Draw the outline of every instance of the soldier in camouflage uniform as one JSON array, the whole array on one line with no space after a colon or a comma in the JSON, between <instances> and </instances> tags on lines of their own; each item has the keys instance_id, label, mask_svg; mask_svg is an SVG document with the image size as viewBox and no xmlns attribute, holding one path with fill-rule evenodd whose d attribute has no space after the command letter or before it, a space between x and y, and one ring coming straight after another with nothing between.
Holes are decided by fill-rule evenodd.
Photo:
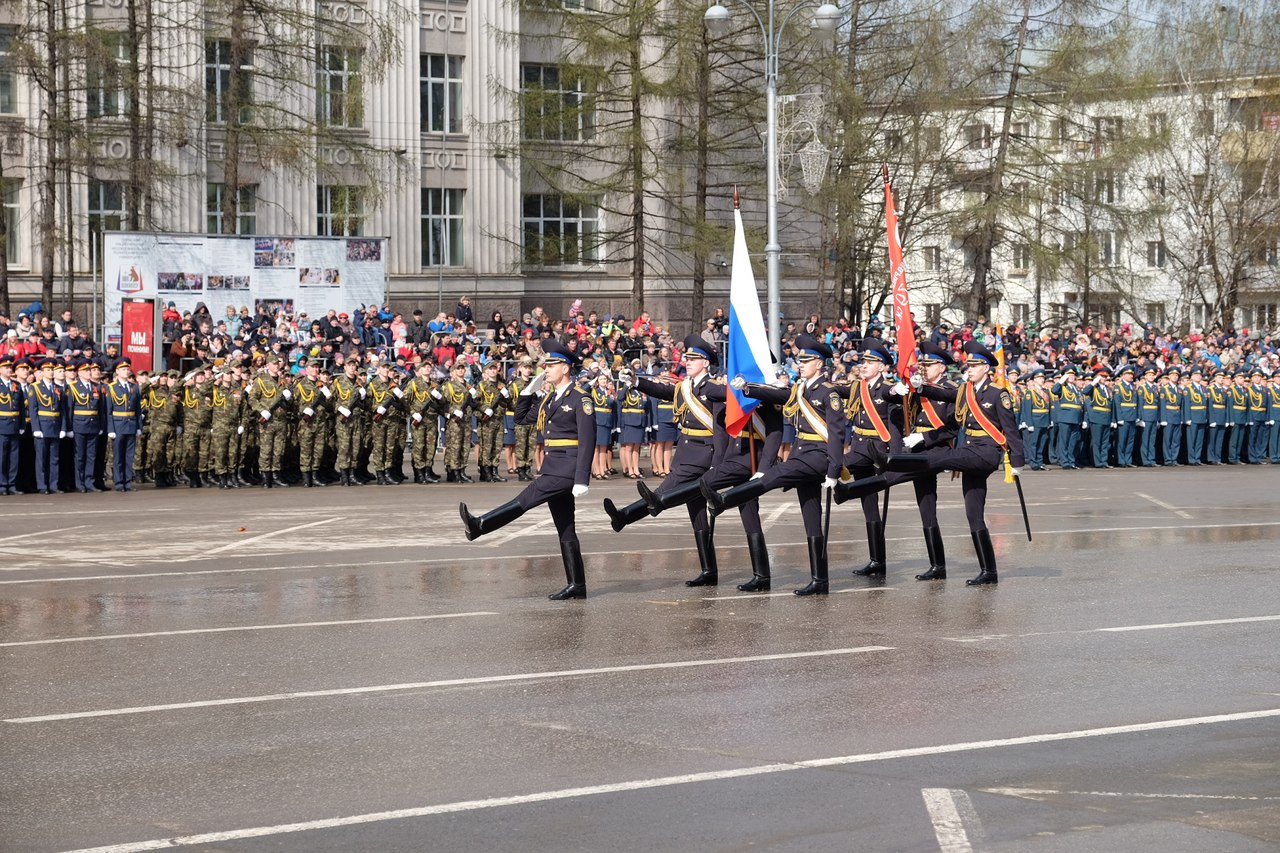
<instances>
[{"instance_id":1,"label":"soldier in camouflage uniform","mask_svg":"<svg viewBox=\"0 0 1280 853\"><path fill-rule=\"evenodd\" d=\"M271 488L276 485L285 486L284 481L276 481L281 467L287 423L277 410L288 400L287 391L280 383L281 363L275 356L268 356L262 372L250 382L247 407L257 417L259 425L259 466L264 477L263 488Z\"/></svg>"},{"instance_id":2,"label":"soldier in camouflage uniform","mask_svg":"<svg viewBox=\"0 0 1280 853\"><path fill-rule=\"evenodd\" d=\"M158 488L176 486L170 467L170 445L174 443L179 415L179 401L169 385L175 379L171 374L157 374L146 396L148 418L151 423L148 445L149 465Z\"/></svg>"},{"instance_id":3,"label":"soldier in camouflage uniform","mask_svg":"<svg viewBox=\"0 0 1280 853\"><path fill-rule=\"evenodd\" d=\"M391 378L391 365L385 361L378 364L376 377L368 384L368 400L371 424L370 429L370 463L378 485L396 485L389 475L394 458L394 441L395 433L393 422L402 416L399 398L393 393L397 388Z\"/></svg>"},{"instance_id":4,"label":"soldier in camouflage uniform","mask_svg":"<svg viewBox=\"0 0 1280 853\"><path fill-rule=\"evenodd\" d=\"M467 413L472 400L465 378L466 365L456 361L451 368L450 379L437 388L441 394L440 409L446 419L444 446L446 474L446 482L472 482L465 470L470 442L470 419Z\"/></svg>"},{"instance_id":5,"label":"soldier in camouflage uniform","mask_svg":"<svg viewBox=\"0 0 1280 853\"><path fill-rule=\"evenodd\" d=\"M183 384L181 401L183 410L183 466L191 488L198 488L203 485L201 477L209 471L212 418L212 385L208 367L203 365L190 372Z\"/></svg>"},{"instance_id":6,"label":"soldier in camouflage uniform","mask_svg":"<svg viewBox=\"0 0 1280 853\"><path fill-rule=\"evenodd\" d=\"M404 388L406 381L404 374L396 365L392 364L390 382L392 383L393 393L398 402L398 414L390 424L388 441L391 449L391 457L387 472L388 478L396 484L404 483L403 466L407 434L407 416L404 404Z\"/></svg>"},{"instance_id":7,"label":"soldier in camouflage uniform","mask_svg":"<svg viewBox=\"0 0 1280 853\"><path fill-rule=\"evenodd\" d=\"M141 397L141 428L138 434L135 448L134 467L138 482L146 484L151 481L149 466L148 444L150 431L150 420L148 408L148 392L151 386L152 377L148 371L139 371L137 375L139 389Z\"/></svg>"},{"instance_id":8,"label":"soldier in camouflage uniform","mask_svg":"<svg viewBox=\"0 0 1280 853\"><path fill-rule=\"evenodd\" d=\"M342 485L351 486L363 485L354 477L354 469L359 456L361 444L361 419L364 403L357 375L358 366L354 358L345 361L343 373L334 378L331 402L335 412L336 463Z\"/></svg>"},{"instance_id":9,"label":"soldier in camouflage uniform","mask_svg":"<svg viewBox=\"0 0 1280 853\"><path fill-rule=\"evenodd\" d=\"M411 462L414 474L414 483L424 484L437 483L440 478L432 471L438 438L438 392L432 386L431 378L432 364L425 360L417 366L415 377L405 386L403 402L408 413L413 446Z\"/></svg>"},{"instance_id":10,"label":"soldier in camouflage uniform","mask_svg":"<svg viewBox=\"0 0 1280 853\"><path fill-rule=\"evenodd\" d=\"M216 374L210 397L212 405L211 448L213 478L223 489L240 488L237 476L237 451L239 434L243 433L242 414L242 394L237 383L236 372L229 368Z\"/></svg>"},{"instance_id":11,"label":"soldier in camouflage uniform","mask_svg":"<svg viewBox=\"0 0 1280 853\"><path fill-rule=\"evenodd\" d=\"M299 466L304 487L317 486L316 473L320 466L324 450L325 434L329 426L326 399L321 389L319 363L312 361L307 364L304 375L296 384L293 390L295 408L298 418L297 439Z\"/></svg>"},{"instance_id":12,"label":"soldier in camouflage uniform","mask_svg":"<svg viewBox=\"0 0 1280 853\"><path fill-rule=\"evenodd\" d=\"M499 363L491 361L483 367L481 383L472 391L478 425L478 438L477 459L481 482L506 482L506 478L500 476L496 466L500 455L503 428L504 400L502 393L505 385L499 380Z\"/></svg>"},{"instance_id":13,"label":"soldier in camouflage uniform","mask_svg":"<svg viewBox=\"0 0 1280 853\"><path fill-rule=\"evenodd\" d=\"M534 477L531 470L535 456L536 442L536 426L517 423L515 429L515 440L514 453L517 472L519 481L532 481ZM520 393L533 378L533 358L526 356L521 359L516 371L516 376L508 386L509 404L512 408Z\"/></svg>"}]
</instances>

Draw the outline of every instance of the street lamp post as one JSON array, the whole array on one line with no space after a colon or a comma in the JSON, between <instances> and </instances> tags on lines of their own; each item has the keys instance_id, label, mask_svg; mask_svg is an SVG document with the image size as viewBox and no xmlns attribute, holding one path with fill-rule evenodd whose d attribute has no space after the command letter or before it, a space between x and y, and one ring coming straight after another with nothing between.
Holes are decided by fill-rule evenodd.
<instances>
[{"instance_id":1,"label":"street lamp post","mask_svg":"<svg viewBox=\"0 0 1280 853\"><path fill-rule=\"evenodd\" d=\"M767 243L765 249L767 265L768 337L771 350L777 355L781 354L780 261L781 248L778 237L777 90L780 40L787 24L796 13L811 6L801 1L777 22L774 0L769 0L764 18L745 0L741 0L760 25L765 50L767 195ZM731 22L730 11L718 0L704 12L704 24L713 36L725 34ZM814 8L813 25L824 32L832 32L840 23L841 13L838 7L830 2Z\"/></svg>"}]
</instances>

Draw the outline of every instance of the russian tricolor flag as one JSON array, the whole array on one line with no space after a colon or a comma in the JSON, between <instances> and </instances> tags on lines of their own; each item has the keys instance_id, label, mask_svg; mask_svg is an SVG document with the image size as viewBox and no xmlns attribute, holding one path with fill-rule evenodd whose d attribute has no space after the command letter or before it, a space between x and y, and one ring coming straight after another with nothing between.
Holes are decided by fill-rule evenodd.
<instances>
[{"instance_id":1,"label":"russian tricolor flag","mask_svg":"<svg viewBox=\"0 0 1280 853\"><path fill-rule=\"evenodd\" d=\"M740 211L734 206L735 231L732 261L726 368L730 379L741 376L748 382L762 384L766 382L772 361L755 281L748 253ZM750 421L751 413L760 401L744 396L741 391L730 387L725 416L727 430L731 436L738 436Z\"/></svg>"}]
</instances>

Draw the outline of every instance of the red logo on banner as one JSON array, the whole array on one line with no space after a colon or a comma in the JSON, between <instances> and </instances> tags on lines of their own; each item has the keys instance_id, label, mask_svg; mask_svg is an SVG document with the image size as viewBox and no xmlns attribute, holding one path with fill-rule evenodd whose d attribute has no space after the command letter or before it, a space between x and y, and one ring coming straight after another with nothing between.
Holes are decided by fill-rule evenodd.
<instances>
[{"instance_id":1,"label":"red logo on banner","mask_svg":"<svg viewBox=\"0 0 1280 853\"><path fill-rule=\"evenodd\" d=\"M154 363L154 350L155 304L150 301L127 301L122 304L121 351L123 355L129 357L135 370L152 370Z\"/></svg>"}]
</instances>

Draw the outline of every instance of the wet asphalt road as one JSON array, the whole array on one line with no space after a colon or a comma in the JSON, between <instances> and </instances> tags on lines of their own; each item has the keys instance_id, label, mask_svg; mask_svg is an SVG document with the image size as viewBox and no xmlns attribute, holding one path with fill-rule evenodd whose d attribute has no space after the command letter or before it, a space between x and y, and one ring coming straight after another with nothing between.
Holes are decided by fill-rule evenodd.
<instances>
[{"instance_id":1,"label":"wet asphalt road","mask_svg":"<svg viewBox=\"0 0 1280 853\"><path fill-rule=\"evenodd\" d=\"M1026 479L1036 541L1027 543L1012 488L993 482L989 513L1002 573L999 588L965 588L976 567L955 483L941 484L951 580L918 584L925 550L908 488L895 495L888 525L890 577L877 584L847 574L866 557L861 514L853 504L834 511L830 598L798 601L790 592L808 572L795 498L772 494L762 505L776 575L773 595L741 595L732 585L749 576L740 525L731 514L717 523L723 586L699 592L682 586L697 570L686 513L676 510L613 534L599 500L634 495L628 480L593 485L579 512L590 594L586 602L546 602L563 581L553 527L542 509L481 542L465 543L455 509L460 498L483 510L513 495L518 485L177 492L4 498L0 551L0 851L157 850L167 838L199 850L826 851L1274 851L1280 840L1280 473L1270 468L1036 473Z\"/></svg>"}]
</instances>

